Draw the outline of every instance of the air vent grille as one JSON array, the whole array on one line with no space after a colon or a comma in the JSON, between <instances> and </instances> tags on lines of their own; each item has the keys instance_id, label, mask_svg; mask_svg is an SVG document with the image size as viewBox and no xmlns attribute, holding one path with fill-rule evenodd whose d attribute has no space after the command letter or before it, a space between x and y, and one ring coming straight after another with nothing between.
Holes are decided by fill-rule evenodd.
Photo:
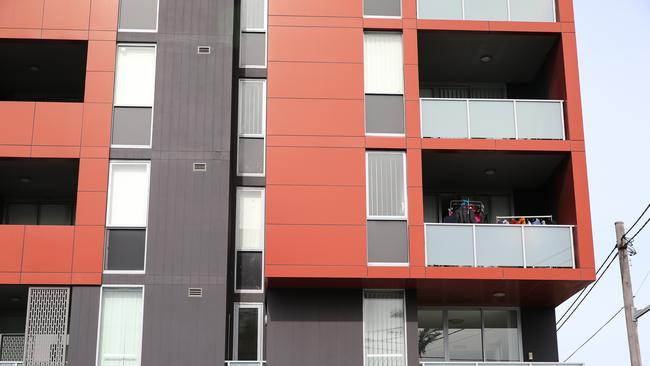
<instances>
[{"instance_id":1,"label":"air vent grille","mask_svg":"<svg viewBox=\"0 0 650 366\"><path fill-rule=\"evenodd\" d=\"M203 296L203 288L188 288L188 297L193 298L199 298Z\"/></svg>"},{"instance_id":2,"label":"air vent grille","mask_svg":"<svg viewBox=\"0 0 650 366\"><path fill-rule=\"evenodd\" d=\"M209 46L198 46L197 49L197 54L210 54L211 52L211 47Z\"/></svg>"},{"instance_id":3,"label":"air vent grille","mask_svg":"<svg viewBox=\"0 0 650 366\"><path fill-rule=\"evenodd\" d=\"M196 172L206 172L207 170L207 164L205 163L193 163L193 171Z\"/></svg>"}]
</instances>

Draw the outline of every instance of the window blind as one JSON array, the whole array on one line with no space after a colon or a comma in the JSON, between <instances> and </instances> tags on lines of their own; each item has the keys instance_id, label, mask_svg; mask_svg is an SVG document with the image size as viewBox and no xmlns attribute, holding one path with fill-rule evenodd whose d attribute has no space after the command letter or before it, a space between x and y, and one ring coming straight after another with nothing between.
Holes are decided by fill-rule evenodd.
<instances>
[{"instance_id":1,"label":"window blind","mask_svg":"<svg viewBox=\"0 0 650 366\"><path fill-rule=\"evenodd\" d=\"M239 189L237 192L237 217L236 246L238 250L262 250L264 246L264 209L263 190L259 189Z\"/></svg>"},{"instance_id":2,"label":"window blind","mask_svg":"<svg viewBox=\"0 0 650 366\"><path fill-rule=\"evenodd\" d=\"M156 48L152 46L143 46L119 45L117 53L115 85L114 105L119 106L153 106L154 97Z\"/></svg>"},{"instance_id":3,"label":"window blind","mask_svg":"<svg viewBox=\"0 0 650 366\"><path fill-rule=\"evenodd\" d=\"M266 28L265 15L265 0L241 0L241 29L244 31L259 30L263 30Z\"/></svg>"},{"instance_id":4,"label":"window blind","mask_svg":"<svg viewBox=\"0 0 650 366\"><path fill-rule=\"evenodd\" d=\"M142 336L142 309L143 293L141 288L103 288L100 339L100 366L139 366Z\"/></svg>"},{"instance_id":5,"label":"window blind","mask_svg":"<svg viewBox=\"0 0 650 366\"><path fill-rule=\"evenodd\" d=\"M404 154L403 152L393 152L375 151L367 153L367 179L368 185L367 189L368 211L368 217L406 218L406 200Z\"/></svg>"},{"instance_id":6,"label":"window blind","mask_svg":"<svg viewBox=\"0 0 650 366\"><path fill-rule=\"evenodd\" d=\"M364 34L364 72L365 94L403 94L404 87L403 66L403 54L402 37L401 33L379 32L368 32Z\"/></svg>"},{"instance_id":7,"label":"window blind","mask_svg":"<svg viewBox=\"0 0 650 366\"><path fill-rule=\"evenodd\" d=\"M264 112L265 100L265 80L241 80L239 87L239 132L240 136L264 136L265 110Z\"/></svg>"},{"instance_id":8,"label":"window blind","mask_svg":"<svg viewBox=\"0 0 650 366\"><path fill-rule=\"evenodd\" d=\"M111 173L109 185L109 192L107 222L107 226L138 227L146 227L147 223L149 186L149 168L147 163L111 163Z\"/></svg>"},{"instance_id":9,"label":"window blind","mask_svg":"<svg viewBox=\"0 0 650 366\"><path fill-rule=\"evenodd\" d=\"M403 366L406 364L404 320L404 304L402 291L366 291L364 295L365 348L366 366Z\"/></svg>"}]
</instances>

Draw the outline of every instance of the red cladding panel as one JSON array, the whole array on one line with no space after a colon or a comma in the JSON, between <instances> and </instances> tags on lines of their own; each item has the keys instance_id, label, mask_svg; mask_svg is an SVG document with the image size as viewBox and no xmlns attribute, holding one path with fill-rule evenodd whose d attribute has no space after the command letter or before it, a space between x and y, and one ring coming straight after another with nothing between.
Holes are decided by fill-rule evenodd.
<instances>
[{"instance_id":1,"label":"red cladding panel","mask_svg":"<svg viewBox=\"0 0 650 366\"><path fill-rule=\"evenodd\" d=\"M300 147L267 147L267 159L271 162L291 162L291 164L274 164L268 168L267 185L304 185L343 186L365 186L365 163L364 148L325 148L312 147L308 148Z\"/></svg>"},{"instance_id":2,"label":"red cladding panel","mask_svg":"<svg viewBox=\"0 0 650 366\"><path fill-rule=\"evenodd\" d=\"M268 57L269 61L282 61L329 62L363 63L363 29L354 28L310 27L273 27L269 35Z\"/></svg>"},{"instance_id":3,"label":"red cladding panel","mask_svg":"<svg viewBox=\"0 0 650 366\"><path fill-rule=\"evenodd\" d=\"M269 15L272 16L280 15L301 16L328 17L362 17L362 0L330 0L326 1L318 0L271 0L269 3Z\"/></svg>"}]
</instances>

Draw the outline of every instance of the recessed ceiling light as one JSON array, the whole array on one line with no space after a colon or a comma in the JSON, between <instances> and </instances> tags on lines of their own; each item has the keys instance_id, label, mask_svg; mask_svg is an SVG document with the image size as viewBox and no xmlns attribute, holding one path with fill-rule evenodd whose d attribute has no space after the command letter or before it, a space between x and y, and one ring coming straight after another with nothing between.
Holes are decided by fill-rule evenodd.
<instances>
[{"instance_id":1,"label":"recessed ceiling light","mask_svg":"<svg viewBox=\"0 0 650 366\"><path fill-rule=\"evenodd\" d=\"M484 63L488 63L492 61L493 58L492 55L484 55L480 57L480 61Z\"/></svg>"},{"instance_id":2,"label":"recessed ceiling light","mask_svg":"<svg viewBox=\"0 0 650 366\"><path fill-rule=\"evenodd\" d=\"M506 297L506 293L502 292L496 292L492 294L494 296L492 297L498 298L502 298Z\"/></svg>"},{"instance_id":3,"label":"recessed ceiling light","mask_svg":"<svg viewBox=\"0 0 650 366\"><path fill-rule=\"evenodd\" d=\"M29 183L33 180L29 177L22 177L18 180L22 183Z\"/></svg>"},{"instance_id":4,"label":"recessed ceiling light","mask_svg":"<svg viewBox=\"0 0 650 366\"><path fill-rule=\"evenodd\" d=\"M21 297L13 296L15 297L11 297L8 299L12 302L19 302L23 299Z\"/></svg>"},{"instance_id":5,"label":"recessed ceiling light","mask_svg":"<svg viewBox=\"0 0 650 366\"><path fill-rule=\"evenodd\" d=\"M494 169L486 169L484 172L485 175L491 176L496 174L496 170Z\"/></svg>"},{"instance_id":6,"label":"recessed ceiling light","mask_svg":"<svg viewBox=\"0 0 650 366\"><path fill-rule=\"evenodd\" d=\"M39 66L35 65L29 65L27 69L31 72L36 72L40 71L40 70Z\"/></svg>"}]
</instances>

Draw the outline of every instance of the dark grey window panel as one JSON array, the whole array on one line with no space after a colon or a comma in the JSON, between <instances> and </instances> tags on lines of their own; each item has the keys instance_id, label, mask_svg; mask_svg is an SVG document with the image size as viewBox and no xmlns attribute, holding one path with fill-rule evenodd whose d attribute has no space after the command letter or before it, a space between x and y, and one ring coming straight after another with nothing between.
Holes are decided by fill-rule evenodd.
<instances>
[{"instance_id":1,"label":"dark grey window panel","mask_svg":"<svg viewBox=\"0 0 650 366\"><path fill-rule=\"evenodd\" d=\"M238 316L237 353L237 360L257 360L258 358L258 323L258 308L240 308Z\"/></svg>"},{"instance_id":2,"label":"dark grey window panel","mask_svg":"<svg viewBox=\"0 0 650 366\"><path fill-rule=\"evenodd\" d=\"M365 100L366 133L373 134L404 134L405 130L404 115L404 99L402 95L380 95L366 94Z\"/></svg>"},{"instance_id":3,"label":"dark grey window panel","mask_svg":"<svg viewBox=\"0 0 650 366\"><path fill-rule=\"evenodd\" d=\"M39 212L39 225L72 225L72 209L69 205L61 204L41 204Z\"/></svg>"},{"instance_id":4,"label":"dark grey window panel","mask_svg":"<svg viewBox=\"0 0 650 366\"><path fill-rule=\"evenodd\" d=\"M243 174L255 174L260 175L264 173L264 160L265 156L264 147L264 139L260 138L239 138L238 155L238 173Z\"/></svg>"},{"instance_id":5,"label":"dark grey window panel","mask_svg":"<svg viewBox=\"0 0 650 366\"><path fill-rule=\"evenodd\" d=\"M240 49L240 65L243 67L249 67L253 66L262 67L266 65L266 33L257 33L241 32Z\"/></svg>"},{"instance_id":6,"label":"dark grey window panel","mask_svg":"<svg viewBox=\"0 0 650 366\"><path fill-rule=\"evenodd\" d=\"M146 229L108 229L106 251L105 270L120 271L133 271L144 270L145 251Z\"/></svg>"},{"instance_id":7,"label":"dark grey window panel","mask_svg":"<svg viewBox=\"0 0 650 366\"><path fill-rule=\"evenodd\" d=\"M119 27L122 30L157 30L158 6L158 0L120 0Z\"/></svg>"},{"instance_id":8,"label":"dark grey window panel","mask_svg":"<svg viewBox=\"0 0 650 366\"><path fill-rule=\"evenodd\" d=\"M388 16L401 17L401 0L364 0L364 16Z\"/></svg>"},{"instance_id":9,"label":"dark grey window panel","mask_svg":"<svg viewBox=\"0 0 650 366\"><path fill-rule=\"evenodd\" d=\"M408 230L407 221L396 221L368 220L367 226L368 263L408 263Z\"/></svg>"},{"instance_id":10,"label":"dark grey window panel","mask_svg":"<svg viewBox=\"0 0 650 366\"><path fill-rule=\"evenodd\" d=\"M112 136L112 145L150 145L151 141L152 115L152 107L115 107L114 110Z\"/></svg>"},{"instance_id":11,"label":"dark grey window panel","mask_svg":"<svg viewBox=\"0 0 650 366\"><path fill-rule=\"evenodd\" d=\"M263 252L252 252L238 251L236 261L236 290L262 290L262 262Z\"/></svg>"}]
</instances>

